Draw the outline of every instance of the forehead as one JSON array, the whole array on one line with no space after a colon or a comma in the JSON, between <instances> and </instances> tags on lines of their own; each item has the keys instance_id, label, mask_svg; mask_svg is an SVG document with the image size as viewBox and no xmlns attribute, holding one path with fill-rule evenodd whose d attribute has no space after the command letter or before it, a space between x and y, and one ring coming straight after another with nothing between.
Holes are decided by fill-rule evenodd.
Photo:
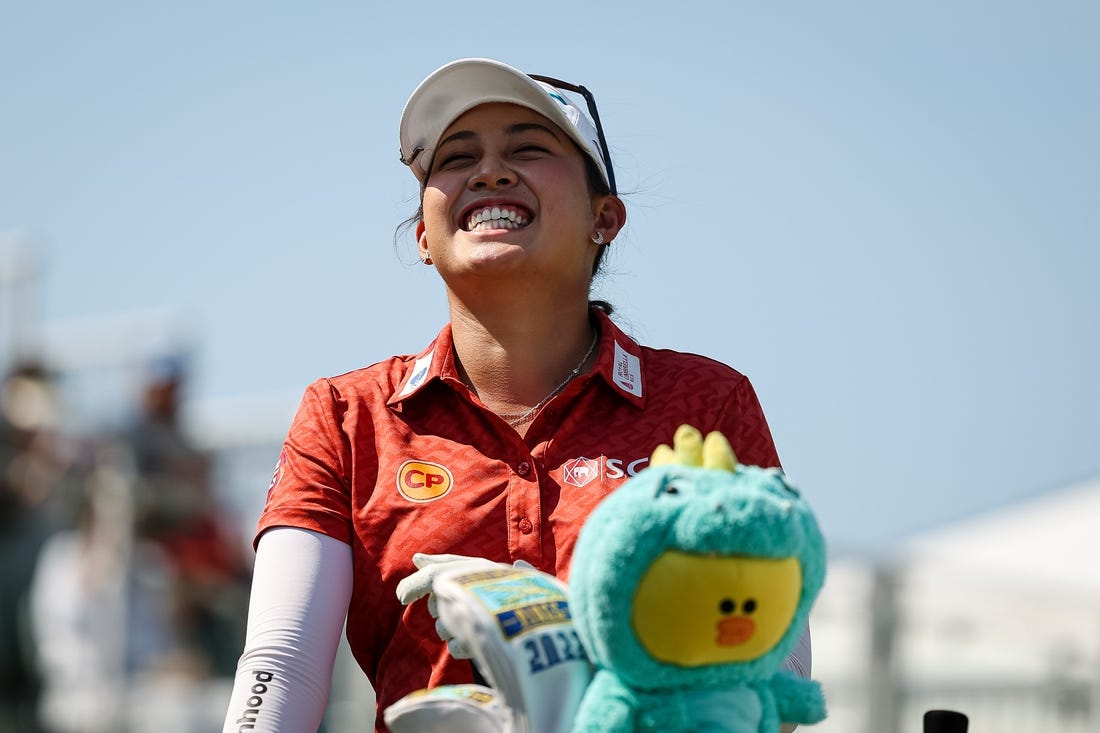
<instances>
[{"instance_id":1,"label":"forehead","mask_svg":"<svg viewBox=\"0 0 1100 733\"><path fill-rule=\"evenodd\" d=\"M530 129L534 126L544 128L551 134L560 139L568 137L557 125L541 114L524 106L508 103L487 103L476 106L465 112L453 121L444 131L440 137L440 144L444 143L455 136L482 135L502 133L507 134Z\"/></svg>"}]
</instances>

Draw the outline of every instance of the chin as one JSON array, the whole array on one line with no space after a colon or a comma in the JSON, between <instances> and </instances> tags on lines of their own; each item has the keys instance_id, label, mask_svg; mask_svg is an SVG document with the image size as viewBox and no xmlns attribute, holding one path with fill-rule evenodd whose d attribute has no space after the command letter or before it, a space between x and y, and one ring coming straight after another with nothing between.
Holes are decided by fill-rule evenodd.
<instances>
[{"instance_id":1,"label":"chin","mask_svg":"<svg viewBox=\"0 0 1100 733\"><path fill-rule=\"evenodd\" d=\"M486 239L477 242L462 257L462 262L475 269L513 268L529 260L525 248L513 242Z\"/></svg>"}]
</instances>

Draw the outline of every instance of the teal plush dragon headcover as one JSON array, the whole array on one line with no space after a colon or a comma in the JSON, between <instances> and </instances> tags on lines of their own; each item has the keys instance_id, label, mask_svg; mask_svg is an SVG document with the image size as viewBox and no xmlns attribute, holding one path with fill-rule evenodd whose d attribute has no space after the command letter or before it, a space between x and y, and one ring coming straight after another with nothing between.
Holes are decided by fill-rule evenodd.
<instances>
[{"instance_id":1,"label":"teal plush dragon headcover","mask_svg":"<svg viewBox=\"0 0 1100 733\"><path fill-rule=\"evenodd\" d=\"M710 731L774 733L785 723L816 723L826 716L820 685L781 668L798 641L825 576L825 546L811 508L779 470L739 465L728 443L719 432L704 437L691 426L681 426L674 438L674 447L659 446L648 467L607 498L591 513L577 540L569 578L570 604L576 629L596 670L574 722L573 733L632 731Z\"/></svg>"}]
</instances>

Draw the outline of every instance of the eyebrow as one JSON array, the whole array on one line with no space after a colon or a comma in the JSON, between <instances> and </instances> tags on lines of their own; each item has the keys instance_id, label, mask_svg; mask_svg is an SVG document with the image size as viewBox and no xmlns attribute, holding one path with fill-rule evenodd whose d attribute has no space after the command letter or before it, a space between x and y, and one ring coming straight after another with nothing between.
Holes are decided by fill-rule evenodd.
<instances>
[{"instance_id":1,"label":"eyebrow","mask_svg":"<svg viewBox=\"0 0 1100 733\"><path fill-rule=\"evenodd\" d=\"M543 131L550 135L556 139L560 140L559 135L550 127L541 123L529 122L522 122L509 126L506 130L506 134L512 135L534 130ZM471 139L477 137L475 132L467 130L462 130L454 133L439 141L437 145L437 149L450 142Z\"/></svg>"},{"instance_id":2,"label":"eyebrow","mask_svg":"<svg viewBox=\"0 0 1100 733\"><path fill-rule=\"evenodd\" d=\"M508 134L515 134L525 132L532 130L540 130L545 132L555 138L560 140L558 133L552 128L540 123L518 123L508 128Z\"/></svg>"}]
</instances>

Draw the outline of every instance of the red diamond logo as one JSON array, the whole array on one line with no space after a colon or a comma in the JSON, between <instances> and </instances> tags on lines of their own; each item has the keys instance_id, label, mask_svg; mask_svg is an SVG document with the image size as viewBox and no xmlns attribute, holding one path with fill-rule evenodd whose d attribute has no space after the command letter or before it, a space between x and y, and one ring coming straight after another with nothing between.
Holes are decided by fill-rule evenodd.
<instances>
[{"instance_id":1,"label":"red diamond logo","mask_svg":"<svg viewBox=\"0 0 1100 733\"><path fill-rule=\"evenodd\" d=\"M578 458L570 461L563 465L563 479L564 483L578 487L583 487L590 483L598 477L600 464L598 460L582 458Z\"/></svg>"}]
</instances>

